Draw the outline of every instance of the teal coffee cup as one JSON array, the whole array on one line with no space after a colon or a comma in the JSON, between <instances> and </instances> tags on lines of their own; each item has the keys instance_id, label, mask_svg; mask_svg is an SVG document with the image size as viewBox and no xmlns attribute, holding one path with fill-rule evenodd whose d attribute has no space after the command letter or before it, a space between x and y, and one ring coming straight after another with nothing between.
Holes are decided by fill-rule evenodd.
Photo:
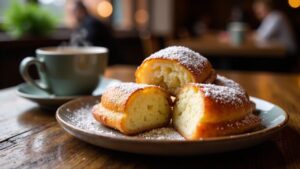
<instances>
[{"instance_id":1,"label":"teal coffee cup","mask_svg":"<svg viewBox=\"0 0 300 169\"><path fill-rule=\"evenodd\" d=\"M23 59L20 65L20 72L24 80L29 84L41 90L43 90L50 94L58 96L63 96L82 95L91 94L92 92L97 86L100 81L105 69L107 65L108 57L108 49L103 47L47 47L45 48L40 48L36 50L36 57L27 57ZM33 65L37 67L40 80L34 80L28 71L29 67Z\"/></svg>"},{"instance_id":2,"label":"teal coffee cup","mask_svg":"<svg viewBox=\"0 0 300 169\"><path fill-rule=\"evenodd\" d=\"M239 46L243 44L245 40L246 27L244 23L240 22L233 22L229 24L229 32L231 44L235 46Z\"/></svg>"}]
</instances>

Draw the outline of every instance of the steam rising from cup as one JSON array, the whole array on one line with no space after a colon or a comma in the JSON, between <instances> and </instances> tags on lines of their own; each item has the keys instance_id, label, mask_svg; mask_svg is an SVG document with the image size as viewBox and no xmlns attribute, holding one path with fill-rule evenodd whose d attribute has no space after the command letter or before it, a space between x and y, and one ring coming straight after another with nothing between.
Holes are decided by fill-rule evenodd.
<instances>
[{"instance_id":1,"label":"steam rising from cup","mask_svg":"<svg viewBox=\"0 0 300 169\"><path fill-rule=\"evenodd\" d=\"M87 38L88 33L86 29L81 29L77 31L75 31L75 32L71 34L69 42L63 42L63 43L59 45L58 50L62 49L66 47L85 47L92 46L92 44L88 41L86 40Z\"/></svg>"}]
</instances>

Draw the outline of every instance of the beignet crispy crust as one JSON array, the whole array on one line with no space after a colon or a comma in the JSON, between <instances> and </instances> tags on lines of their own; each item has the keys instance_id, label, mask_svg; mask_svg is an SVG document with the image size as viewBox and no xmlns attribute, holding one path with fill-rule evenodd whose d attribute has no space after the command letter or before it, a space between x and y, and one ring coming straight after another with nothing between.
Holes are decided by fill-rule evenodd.
<instances>
[{"instance_id":1,"label":"beignet crispy crust","mask_svg":"<svg viewBox=\"0 0 300 169\"><path fill-rule=\"evenodd\" d=\"M94 106L92 111L94 118L102 124L109 127L116 129L125 134L130 135L135 134L155 128L164 126L169 124L171 116L171 104L170 95L162 88L158 86L138 84L132 83L120 83L115 85L108 87L102 96L100 103Z\"/></svg>"},{"instance_id":2,"label":"beignet crispy crust","mask_svg":"<svg viewBox=\"0 0 300 169\"><path fill-rule=\"evenodd\" d=\"M184 86L178 93L175 103L173 117L173 124L177 131L183 135L187 139L193 140L202 138L222 136L242 133L258 127L260 123L260 119L256 116L252 114L254 107L244 90L234 87L222 86L211 84L201 84L191 83Z\"/></svg>"},{"instance_id":3,"label":"beignet crispy crust","mask_svg":"<svg viewBox=\"0 0 300 169\"><path fill-rule=\"evenodd\" d=\"M260 127L261 123L260 119L256 116L252 114L250 114L243 118L243 119L232 121L220 123L201 123L197 128L194 134L189 138L186 139L191 139L191 140L195 139L213 137L217 137L231 135L244 133L253 130Z\"/></svg>"},{"instance_id":4,"label":"beignet crispy crust","mask_svg":"<svg viewBox=\"0 0 300 169\"><path fill-rule=\"evenodd\" d=\"M144 60L142 64L138 67L135 73L136 81L138 83L144 83L149 84L158 85L165 88L173 95L175 95L179 88L188 83L194 82L195 83L212 83L216 78L216 74L212 67L211 63L204 57L198 53L191 50L185 47L179 46L173 46L161 50L153 54Z\"/></svg>"}]
</instances>

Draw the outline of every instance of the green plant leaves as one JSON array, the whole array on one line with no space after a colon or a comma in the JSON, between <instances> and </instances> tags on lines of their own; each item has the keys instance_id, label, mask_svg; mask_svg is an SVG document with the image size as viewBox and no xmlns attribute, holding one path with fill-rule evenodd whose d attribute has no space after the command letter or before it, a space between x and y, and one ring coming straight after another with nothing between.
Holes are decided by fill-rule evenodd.
<instances>
[{"instance_id":1,"label":"green plant leaves","mask_svg":"<svg viewBox=\"0 0 300 169\"><path fill-rule=\"evenodd\" d=\"M6 31L13 36L19 38L19 37L28 36L43 36L49 34L56 26L58 22L55 18L50 12L43 9L36 4L30 3L24 4L14 1L10 7L5 13L3 26Z\"/></svg>"}]
</instances>

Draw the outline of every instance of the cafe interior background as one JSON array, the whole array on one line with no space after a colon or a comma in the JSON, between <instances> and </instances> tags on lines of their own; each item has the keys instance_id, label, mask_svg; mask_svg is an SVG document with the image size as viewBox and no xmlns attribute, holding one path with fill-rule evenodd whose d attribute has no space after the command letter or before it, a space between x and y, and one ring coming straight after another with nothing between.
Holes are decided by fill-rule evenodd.
<instances>
[{"instance_id":1,"label":"cafe interior background","mask_svg":"<svg viewBox=\"0 0 300 169\"><path fill-rule=\"evenodd\" d=\"M139 65L145 57L158 50L171 45L183 45L196 51L209 59L215 68L219 70L255 71L295 73L300 71L299 54L300 26L300 0L280 0L274 1L273 8L285 15L291 27L296 46L294 51L290 52L286 44L268 42L260 43L253 40L253 32L260 26L261 22L256 16L253 10L254 0L212 0L208 1L188 0L82 0L89 14L98 20L97 24L91 25L76 22L74 11L75 0L0 0L0 88L5 88L19 84L23 81L19 73L19 65L21 60L26 57L35 55L35 49L47 46L81 45L91 45L104 46L110 49L109 66L118 65ZM22 32L18 35L11 33L5 26L9 19L6 14L13 8L12 3L17 3L23 6L30 3L36 4L40 9L50 12L55 21L54 29L46 34L39 34ZM240 25L238 30L242 32L240 41L233 41L232 26ZM96 31L96 44L91 43L86 37L87 31ZM30 23L30 21L19 20L19 22ZM33 67L32 72L36 72Z\"/></svg>"}]
</instances>

